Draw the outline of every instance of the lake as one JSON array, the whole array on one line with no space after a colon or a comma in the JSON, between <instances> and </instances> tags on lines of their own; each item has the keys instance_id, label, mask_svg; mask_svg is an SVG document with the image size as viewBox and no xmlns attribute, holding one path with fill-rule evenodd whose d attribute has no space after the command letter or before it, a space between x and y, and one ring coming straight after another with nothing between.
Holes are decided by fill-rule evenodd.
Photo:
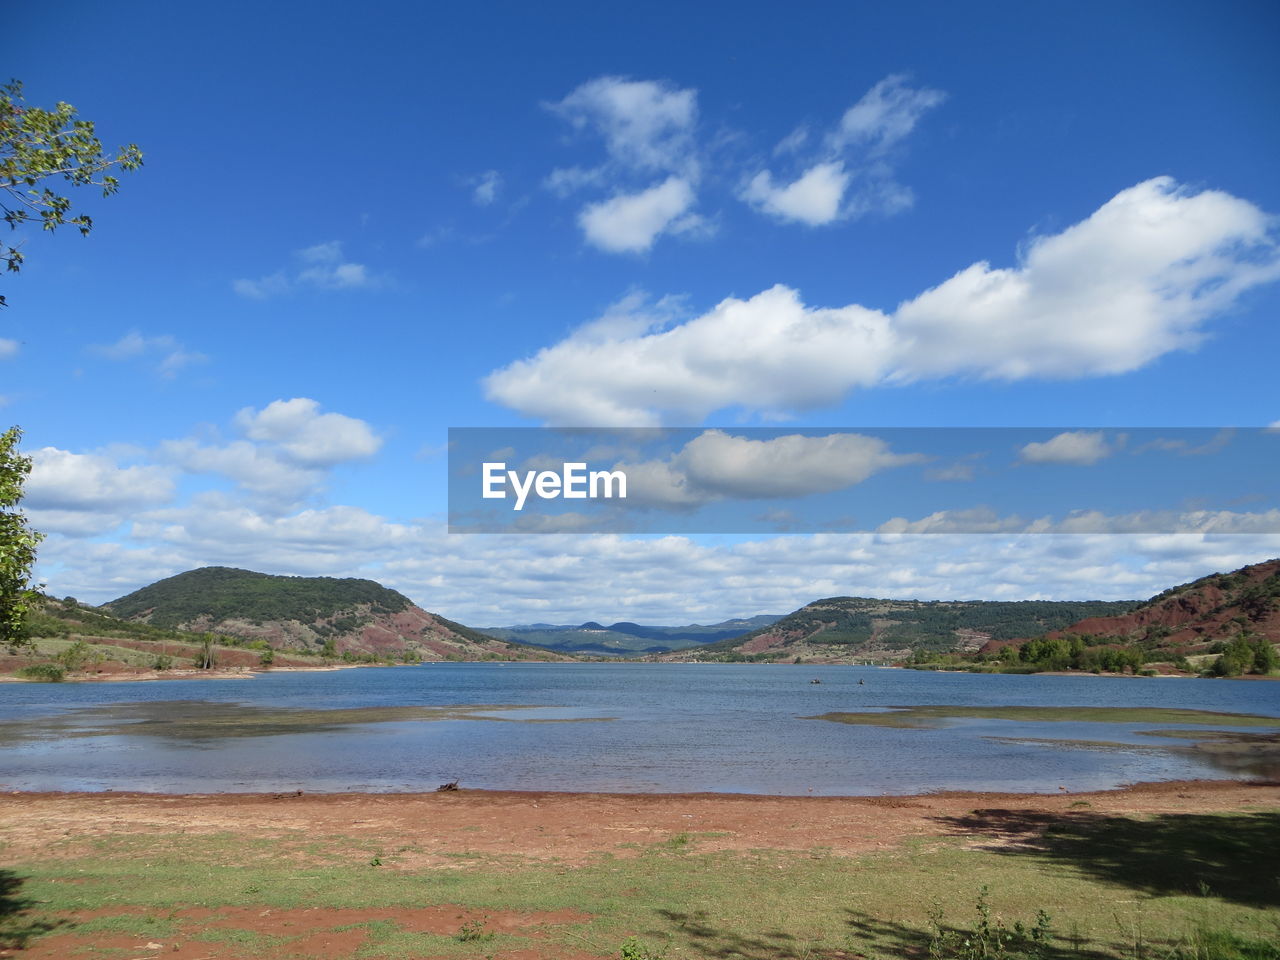
<instances>
[{"instance_id":1,"label":"lake","mask_svg":"<svg viewBox=\"0 0 1280 960\"><path fill-rule=\"evenodd\" d=\"M814 715L922 705L1142 707L1258 714L1280 719L1280 684L1260 681L952 674L850 666L594 663L581 664L462 663L259 675L256 679L0 685L0 786L12 790L133 790L167 792L277 791L420 791L457 779L463 788L638 792L721 792L802 795L904 794L946 789L1050 792L1099 789L1148 780L1280 776L1274 753L1242 747L1221 754L1197 748L1197 741L1151 736L1149 731L1203 731L1206 727L1165 721L1105 722L940 718L913 728L829 722ZM1256 725L1239 736L1259 737ZM1212 729L1233 729L1230 719Z\"/></svg>"}]
</instances>

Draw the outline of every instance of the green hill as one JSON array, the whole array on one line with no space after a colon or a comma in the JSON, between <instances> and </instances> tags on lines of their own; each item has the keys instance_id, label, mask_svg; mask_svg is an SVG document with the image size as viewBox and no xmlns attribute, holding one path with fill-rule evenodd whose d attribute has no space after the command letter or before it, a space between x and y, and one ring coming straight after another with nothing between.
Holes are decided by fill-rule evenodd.
<instances>
[{"instance_id":1,"label":"green hill","mask_svg":"<svg viewBox=\"0 0 1280 960\"><path fill-rule=\"evenodd\" d=\"M205 619L216 621L235 619L261 624L285 619L307 623L326 619L341 611L366 604L372 614L393 614L408 609L413 603L406 597L369 579L277 576L226 567L204 567L166 578L104 605L105 609L124 619L141 620L159 627L174 627Z\"/></svg>"},{"instance_id":2,"label":"green hill","mask_svg":"<svg viewBox=\"0 0 1280 960\"><path fill-rule=\"evenodd\" d=\"M1030 636L1061 628L1085 618L1122 614L1133 608L1138 601L925 601L846 597L834 597L813 602L767 626L733 638L684 652L680 659L779 660L900 659L918 649L941 650L975 650L989 641Z\"/></svg>"},{"instance_id":3,"label":"green hill","mask_svg":"<svg viewBox=\"0 0 1280 960\"><path fill-rule=\"evenodd\" d=\"M418 658L423 660L528 659L564 659L550 652L493 637L420 609L402 594L367 579L280 576L224 567L206 567L171 576L104 605L104 610L127 621L187 631L220 633L264 642L274 648L335 655L348 654Z\"/></svg>"}]
</instances>

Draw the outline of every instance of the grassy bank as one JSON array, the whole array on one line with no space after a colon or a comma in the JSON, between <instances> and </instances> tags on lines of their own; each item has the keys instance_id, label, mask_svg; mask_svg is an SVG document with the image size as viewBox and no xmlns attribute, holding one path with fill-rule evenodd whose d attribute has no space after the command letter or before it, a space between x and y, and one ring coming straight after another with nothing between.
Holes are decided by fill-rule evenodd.
<instances>
[{"instance_id":1,"label":"grassy bank","mask_svg":"<svg viewBox=\"0 0 1280 960\"><path fill-rule=\"evenodd\" d=\"M1081 800L1070 815L990 808L938 819L935 832L862 856L838 856L828 849L716 851L714 833L687 832L570 862L546 852L536 858L425 847L421 838L403 843L375 822L355 821L348 832L320 835L304 831L270 837L225 834L70 834L40 855L9 862L0 879L5 945L32 957L302 958L321 957L595 958L624 956L788 960L847 957L998 957L998 938L1009 937L1005 955L1046 958L1275 958L1280 935L1280 894L1273 855L1280 846L1280 809L1223 815L1121 816L1097 813ZM1047 938L1032 939L1039 910L1047 914ZM1011 933L1016 921L1026 926L1021 941Z\"/></svg>"}]
</instances>

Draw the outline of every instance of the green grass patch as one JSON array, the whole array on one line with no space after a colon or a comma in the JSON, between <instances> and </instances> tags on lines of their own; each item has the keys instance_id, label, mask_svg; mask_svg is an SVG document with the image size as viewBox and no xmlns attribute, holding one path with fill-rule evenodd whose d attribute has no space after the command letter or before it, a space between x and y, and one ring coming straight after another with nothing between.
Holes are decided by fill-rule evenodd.
<instances>
[{"instance_id":1,"label":"green grass patch","mask_svg":"<svg viewBox=\"0 0 1280 960\"><path fill-rule=\"evenodd\" d=\"M350 925L367 931L357 957L482 957L532 949L550 958L570 949L615 958L628 937L670 960L737 957L741 960L826 960L839 950L871 957L928 956L931 943L946 957L969 960L962 945L984 920L976 905L983 886L990 930L1032 929L1043 910L1052 936L1041 944L1040 960L1151 957L1173 960L1273 960L1250 945L1280 942L1280 892L1273 852L1280 848L1280 810L1228 815L1109 816L1078 808L1066 814L984 809L940 823L943 831L873 855L846 858L821 849L798 851L698 852L695 833L651 845L629 858L607 856L572 865L511 857L468 859L466 868L370 869L367 855L315 865L297 844L263 840L247 843L230 836L160 835L128 838L80 859L37 859L2 872L6 922L29 925L28 941L51 935L76 912L118 909L123 916L96 918L74 930L118 930L158 939L169 936L231 944L254 957L290 957L289 937L215 928L173 915L189 907L318 908L318 924L325 909L453 907L466 915L452 932L418 933L384 917ZM588 918L514 930L487 920L502 912L525 914L569 909ZM337 837L333 843L361 850L358 839ZM1006 956L1023 949L1011 932Z\"/></svg>"}]
</instances>

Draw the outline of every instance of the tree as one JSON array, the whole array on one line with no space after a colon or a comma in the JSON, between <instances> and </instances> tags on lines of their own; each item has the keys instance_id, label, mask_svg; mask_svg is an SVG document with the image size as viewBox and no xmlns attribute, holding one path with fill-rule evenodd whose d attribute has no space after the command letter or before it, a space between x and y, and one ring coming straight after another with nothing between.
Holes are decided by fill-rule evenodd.
<instances>
[{"instance_id":1,"label":"tree","mask_svg":"<svg viewBox=\"0 0 1280 960\"><path fill-rule=\"evenodd\" d=\"M37 545L43 537L29 527L25 516L18 507L23 495L23 484L31 469L31 459L16 452L22 431L14 426L0 436L0 645L19 646L27 641L27 614L38 595L31 587L31 575Z\"/></svg>"},{"instance_id":2,"label":"tree","mask_svg":"<svg viewBox=\"0 0 1280 960\"><path fill-rule=\"evenodd\" d=\"M118 191L118 180L108 170L133 171L142 165L142 153L135 143L118 149L113 156L105 153L91 121L79 119L73 106L60 101L52 111L25 105L20 82L13 80L0 87L0 212L12 231L27 223L38 223L49 232L69 223L86 236L94 224L87 214L73 211L71 200L52 189L45 181L60 179L74 187L93 186L101 188L104 198ZM0 645L18 646L27 640L26 618L37 595L30 585L35 548L43 536L30 529L23 514L17 509L32 462L15 451L22 432L15 426L0 436ZM9 272L19 272L25 257L16 246L0 246L0 256ZM0 294L0 308L8 304Z\"/></svg>"},{"instance_id":3,"label":"tree","mask_svg":"<svg viewBox=\"0 0 1280 960\"><path fill-rule=\"evenodd\" d=\"M20 81L12 80L0 88L0 209L11 230L28 223L39 223L44 230L53 231L66 224L76 227L81 235L88 235L94 225L88 214L72 211L72 201L43 182L59 178L75 187L92 186L101 188L104 198L118 191L119 182L109 170L132 171L143 165L143 154L135 143L117 149L114 155L104 153L101 140L95 135L94 122L77 118L75 107L60 101L52 111L25 105ZM20 271L24 258L19 248L7 245L0 254L9 272ZM0 306L7 305L0 295Z\"/></svg>"}]
</instances>

